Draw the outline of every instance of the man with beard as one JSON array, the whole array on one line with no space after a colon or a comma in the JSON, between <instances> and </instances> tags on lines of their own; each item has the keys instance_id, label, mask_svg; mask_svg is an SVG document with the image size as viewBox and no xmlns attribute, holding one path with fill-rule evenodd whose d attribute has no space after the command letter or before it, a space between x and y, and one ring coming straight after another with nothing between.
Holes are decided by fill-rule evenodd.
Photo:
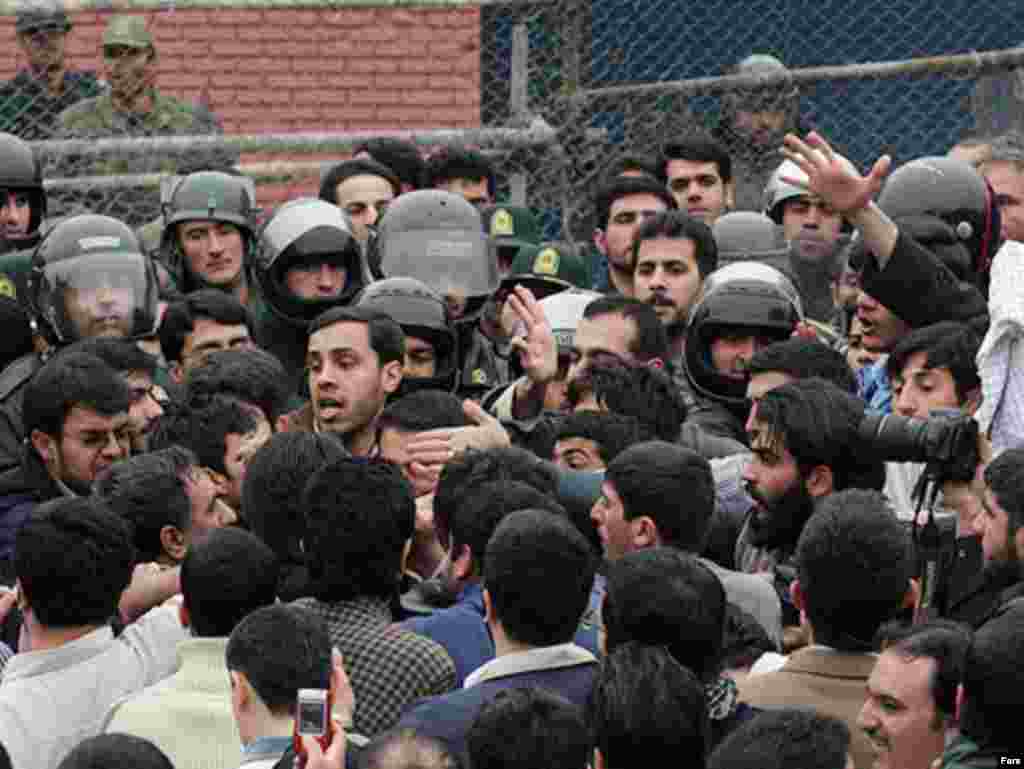
<instances>
[{"instance_id":1,"label":"man with beard","mask_svg":"<svg viewBox=\"0 0 1024 769\"><path fill-rule=\"evenodd\" d=\"M1012 602L1020 603L1024 593L1024 499L1024 448L1005 450L984 469L983 512L976 524L982 528L982 549L985 561L985 575L989 585L1000 591L995 607L978 625L982 625L1003 610Z\"/></svg>"},{"instance_id":2,"label":"man with beard","mask_svg":"<svg viewBox=\"0 0 1024 769\"><path fill-rule=\"evenodd\" d=\"M97 97L80 102L60 113L58 138L74 139L219 134L223 131L216 118L205 106L187 103L161 93L156 86L158 68L157 55L152 36L142 16L116 15L110 18L103 35L102 52L110 90ZM74 154L60 158L61 175L74 176L90 173L113 174L157 172L185 174L197 170L231 167L238 154L219 149L208 150L192 147L173 155L166 151L115 157L107 156L97 162ZM88 198L89 209L97 211L112 210L137 226L150 221L161 213L159 195L135 190L127 196L121 188L115 197Z\"/></svg>"},{"instance_id":3,"label":"man with beard","mask_svg":"<svg viewBox=\"0 0 1024 769\"><path fill-rule=\"evenodd\" d=\"M790 600L788 584L792 577L794 551L800 534L819 501L838 491L850 488L882 489L885 478L884 462L872 459L859 443L858 428L864 414L863 402L829 382L814 378L789 383L766 392L754 405L746 427L752 454L743 472L743 481L754 504L742 527L735 547L735 565L740 572L772 574L783 605L785 626L795 624L798 614Z\"/></svg>"},{"instance_id":4,"label":"man with beard","mask_svg":"<svg viewBox=\"0 0 1024 769\"><path fill-rule=\"evenodd\" d=\"M635 297L653 306L668 335L673 359L678 369L682 371L687 326L691 310L702 293L705 278L718 266L717 247L711 230L706 224L679 211L666 211L643 223L637 233L632 245Z\"/></svg>"},{"instance_id":5,"label":"man with beard","mask_svg":"<svg viewBox=\"0 0 1024 769\"><path fill-rule=\"evenodd\" d=\"M19 71L15 78L0 88L0 130L7 131L27 140L43 140L53 138L60 113L81 100L96 97L100 91L100 85L94 72L69 70L65 58L66 38L73 26L60 0L34 0L20 4L16 15L15 28L18 46L28 59L28 67Z\"/></svg>"}]
</instances>

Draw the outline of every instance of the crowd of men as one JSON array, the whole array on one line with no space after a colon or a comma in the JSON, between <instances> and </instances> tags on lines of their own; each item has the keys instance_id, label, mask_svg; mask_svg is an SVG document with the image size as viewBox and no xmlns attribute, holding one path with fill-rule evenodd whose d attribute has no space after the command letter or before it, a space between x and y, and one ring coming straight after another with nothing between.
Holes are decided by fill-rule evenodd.
<instances>
[{"instance_id":1,"label":"crowd of men","mask_svg":"<svg viewBox=\"0 0 1024 769\"><path fill-rule=\"evenodd\" d=\"M71 138L124 133L182 119L173 132L201 133L205 112L159 95L145 73L156 52L138 17L112 17L103 39L110 86L56 66L70 20L55 10L18 16L18 40L33 65L0 95L0 305L0 753L0 769L77 769L81 767L387 769L630 769L653 747L699 769L975 769L1019 765L1024 753L1017 723L1024 704L1024 286L1024 136L985 137L894 168L886 156L862 173L819 133L801 133L790 100L732 104L729 125L666 142L660 156L627 155L593 191L593 242L543 242L535 212L495 201L496 174L483 154L458 145L422 152L399 139L370 140L324 172L318 197L292 200L264 215L248 177L207 157L173 179L158 223L144 231L102 212L49 216L42 163L26 140L40 138L46 115ZM740 65L754 71L782 65L760 54Z\"/></svg>"}]
</instances>

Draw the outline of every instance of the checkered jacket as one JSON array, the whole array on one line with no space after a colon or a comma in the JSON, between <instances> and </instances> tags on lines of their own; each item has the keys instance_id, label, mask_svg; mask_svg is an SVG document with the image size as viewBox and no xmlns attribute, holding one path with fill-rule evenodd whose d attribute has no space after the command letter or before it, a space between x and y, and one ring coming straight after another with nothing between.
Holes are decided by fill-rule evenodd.
<instances>
[{"instance_id":1,"label":"checkered jacket","mask_svg":"<svg viewBox=\"0 0 1024 769\"><path fill-rule=\"evenodd\" d=\"M454 663L442 646L429 639L394 625L387 599L363 597L351 601L328 603L312 598L299 599L292 604L311 611L323 619L327 625L332 642L342 653L355 696L354 732L367 737L372 737L396 724L403 711L416 700L446 693L455 687L456 676Z\"/></svg>"}]
</instances>

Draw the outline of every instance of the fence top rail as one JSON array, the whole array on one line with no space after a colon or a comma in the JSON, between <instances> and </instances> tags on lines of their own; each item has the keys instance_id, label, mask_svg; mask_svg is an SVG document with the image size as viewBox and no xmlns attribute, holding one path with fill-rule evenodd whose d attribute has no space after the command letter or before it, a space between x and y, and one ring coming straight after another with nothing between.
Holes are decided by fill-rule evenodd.
<instances>
[{"instance_id":1,"label":"fence top rail","mask_svg":"<svg viewBox=\"0 0 1024 769\"><path fill-rule=\"evenodd\" d=\"M456 8L498 5L549 4L555 0L64 0L64 7L68 12L103 11L119 12L188 9L250 9L254 10L278 9L339 10L346 8ZM0 16L13 16L27 0L0 0Z\"/></svg>"},{"instance_id":2,"label":"fence top rail","mask_svg":"<svg viewBox=\"0 0 1024 769\"><path fill-rule=\"evenodd\" d=\"M691 96L702 95L716 95L733 91L778 89L823 81L856 80L901 77L914 77L921 78L952 74L961 77L975 77L1024 65L1024 46L1011 49L977 52L882 62L835 65L781 70L759 74L726 75L670 81L618 85L577 90L572 97L582 102L603 98L671 94Z\"/></svg>"},{"instance_id":3,"label":"fence top rail","mask_svg":"<svg viewBox=\"0 0 1024 769\"><path fill-rule=\"evenodd\" d=\"M410 131L305 132L280 134L222 135L184 135L129 138L73 139L40 141L30 143L37 149L50 155L109 155L146 154L159 151L184 152L199 149L232 148L244 152L266 152L289 151L302 153L351 151L357 145L372 138L390 138L401 139L425 146L457 143L477 145L484 149L516 149L548 146L556 142L556 131L542 120L536 119L527 128L483 128L437 129Z\"/></svg>"}]
</instances>

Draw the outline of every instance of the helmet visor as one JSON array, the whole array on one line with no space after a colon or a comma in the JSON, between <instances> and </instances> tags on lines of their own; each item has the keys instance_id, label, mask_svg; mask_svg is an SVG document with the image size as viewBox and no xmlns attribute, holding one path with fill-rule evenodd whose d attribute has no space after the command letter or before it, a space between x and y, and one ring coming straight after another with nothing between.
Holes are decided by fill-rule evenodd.
<instances>
[{"instance_id":1,"label":"helmet visor","mask_svg":"<svg viewBox=\"0 0 1024 769\"><path fill-rule=\"evenodd\" d=\"M479 298L489 296L497 289L499 280L496 253L489 247L487 238L483 233L463 230L432 230L406 230L392 236L382 235L379 244L382 270L390 277L411 277L421 281L444 297Z\"/></svg>"},{"instance_id":2,"label":"helmet visor","mask_svg":"<svg viewBox=\"0 0 1024 769\"><path fill-rule=\"evenodd\" d=\"M140 254L91 252L86 256L52 262L44 267L40 301L41 309L65 340L93 337L133 337L151 334L155 328L156 292L147 258Z\"/></svg>"}]
</instances>

